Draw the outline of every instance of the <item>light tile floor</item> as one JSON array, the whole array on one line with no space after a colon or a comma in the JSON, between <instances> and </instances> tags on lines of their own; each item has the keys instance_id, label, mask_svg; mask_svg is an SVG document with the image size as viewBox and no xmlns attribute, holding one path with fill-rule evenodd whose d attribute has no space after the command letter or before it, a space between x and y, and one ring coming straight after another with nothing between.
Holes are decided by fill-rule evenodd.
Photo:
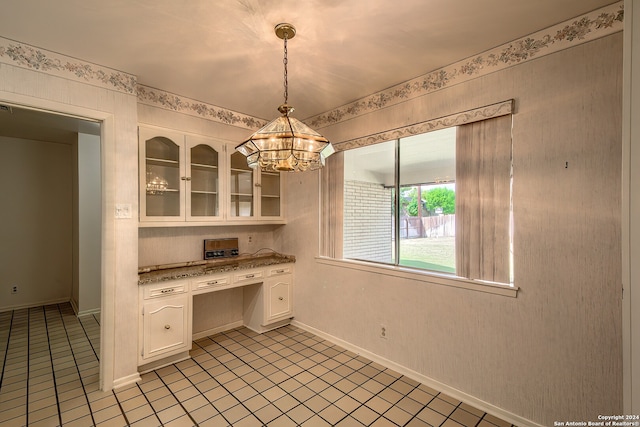
<instances>
[{"instance_id":1,"label":"light tile floor","mask_svg":"<svg viewBox=\"0 0 640 427\"><path fill-rule=\"evenodd\" d=\"M69 303L0 313L0 425L5 427L22 426L224 426L243 427L264 426L347 427L375 426L506 427L510 424L298 328L288 326L260 335L244 327L195 341L191 353L191 359L144 374L140 383L111 392L101 392L98 387L99 365L99 320L93 316L76 317Z\"/></svg>"}]
</instances>

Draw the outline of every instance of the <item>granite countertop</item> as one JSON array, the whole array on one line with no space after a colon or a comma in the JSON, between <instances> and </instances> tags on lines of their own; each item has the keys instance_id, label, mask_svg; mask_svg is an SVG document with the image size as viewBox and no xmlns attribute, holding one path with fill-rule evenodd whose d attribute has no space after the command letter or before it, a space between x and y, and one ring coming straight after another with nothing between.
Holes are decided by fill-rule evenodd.
<instances>
[{"instance_id":1,"label":"granite countertop","mask_svg":"<svg viewBox=\"0 0 640 427\"><path fill-rule=\"evenodd\" d=\"M295 262L295 256L276 253L268 253L266 254L241 255L236 257L223 259L191 261L179 263L154 265L141 267L138 268L139 279L138 284L140 285L201 276L219 273L229 272L238 270L263 267L273 265Z\"/></svg>"}]
</instances>

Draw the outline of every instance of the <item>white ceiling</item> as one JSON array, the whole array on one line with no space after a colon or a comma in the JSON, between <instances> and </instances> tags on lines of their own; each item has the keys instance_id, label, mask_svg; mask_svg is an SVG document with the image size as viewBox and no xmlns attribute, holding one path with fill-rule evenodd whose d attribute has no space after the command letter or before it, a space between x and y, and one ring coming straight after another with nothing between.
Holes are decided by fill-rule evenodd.
<instances>
[{"instance_id":1,"label":"white ceiling","mask_svg":"<svg viewBox=\"0 0 640 427\"><path fill-rule=\"evenodd\" d=\"M273 27L280 22L293 23L298 34L289 43L289 102L296 107L296 116L301 120L328 111L365 96L606 5L613 0L301 0L293 1L271 0L3 0L0 15L0 36L137 75L139 83L214 105L268 120L278 115L276 108L283 100L283 42L274 35Z\"/></svg>"}]
</instances>

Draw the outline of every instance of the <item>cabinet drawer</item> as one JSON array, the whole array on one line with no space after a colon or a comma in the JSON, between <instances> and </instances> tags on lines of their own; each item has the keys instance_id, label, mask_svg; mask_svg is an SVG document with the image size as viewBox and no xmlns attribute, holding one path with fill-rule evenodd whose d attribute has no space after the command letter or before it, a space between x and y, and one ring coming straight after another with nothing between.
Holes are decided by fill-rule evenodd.
<instances>
[{"instance_id":1,"label":"cabinet drawer","mask_svg":"<svg viewBox=\"0 0 640 427\"><path fill-rule=\"evenodd\" d=\"M234 274L234 283L257 283L263 281L264 275L264 270L261 269L257 270L247 270Z\"/></svg>"},{"instance_id":2,"label":"cabinet drawer","mask_svg":"<svg viewBox=\"0 0 640 427\"><path fill-rule=\"evenodd\" d=\"M231 283L229 274L224 276L211 276L197 281L193 281L191 288L194 293L198 293L201 291L206 291L217 288L226 286Z\"/></svg>"},{"instance_id":3,"label":"cabinet drawer","mask_svg":"<svg viewBox=\"0 0 640 427\"><path fill-rule=\"evenodd\" d=\"M178 282L176 283L168 283L149 285L145 285L144 289L143 298L146 299L154 298L184 293L188 290L188 282Z\"/></svg>"},{"instance_id":4,"label":"cabinet drawer","mask_svg":"<svg viewBox=\"0 0 640 427\"><path fill-rule=\"evenodd\" d=\"M282 265L278 265L269 267L267 270L267 276L270 277L285 274L290 274L292 271L292 266L290 265L284 264Z\"/></svg>"}]
</instances>

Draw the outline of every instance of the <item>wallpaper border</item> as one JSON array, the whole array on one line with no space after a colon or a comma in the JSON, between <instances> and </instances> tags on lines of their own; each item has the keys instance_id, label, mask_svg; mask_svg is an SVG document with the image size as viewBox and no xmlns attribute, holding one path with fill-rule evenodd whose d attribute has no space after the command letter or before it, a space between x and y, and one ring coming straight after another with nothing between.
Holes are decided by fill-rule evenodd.
<instances>
[{"instance_id":1,"label":"wallpaper border","mask_svg":"<svg viewBox=\"0 0 640 427\"><path fill-rule=\"evenodd\" d=\"M137 76L77 59L53 52L37 48L27 44L0 37L0 64L6 64L15 66L89 84L129 94L136 94Z\"/></svg>"},{"instance_id":2,"label":"wallpaper border","mask_svg":"<svg viewBox=\"0 0 640 427\"><path fill-rule=\"evenodd\" d=\"M340 107L303 120L312 127L319 129L385 108L448 87L512 66L618 32L623 30L624 11L622 2L618 2L535 33L389 88ZM101 66L4 38L0 36L0 64L12 65L130 94L136 94L139 103L252 130L258 129L267 124L265 120L139 84L136 76L120 71Z\"/></svg>"},{"instance_id":3,"label":"wallpaper border","mask_svg":"<svg viewBox=\"0 0 640 427\"><path fill-rule=\"evenodd\" d=\"M137 95L139 103L206 119L251 130L259 129L268 123L266 120L261 119L213 105L181 96L162 90L138 84L137 89Z\"/></svg>"},{"instance_id":4,"label":"wallpaper border","mask_svg":"<svg viewBox=\"0 0 640 427\"><path fill-rule=\"evenodd\" d=\"M363 98L330 111L304 120L312 128L319 129L388 107L485 75L543 56L582 44L623 30L624 9L622 2L618 2L564 22L463 60Z\"/></svg>"},{"instance_id":5,"label":"wallpaper border","mask_svg":"<svg viewBox=\"0 0 640 427\"><path fill-rule=\"evenodd\" d=\"M445 128L466 124L514 113L515 100L511 99L482 107L426 121L387 131L386 131L333 144L337 151L342 151L375 144Z\"/></svg>"}]
</instances>

